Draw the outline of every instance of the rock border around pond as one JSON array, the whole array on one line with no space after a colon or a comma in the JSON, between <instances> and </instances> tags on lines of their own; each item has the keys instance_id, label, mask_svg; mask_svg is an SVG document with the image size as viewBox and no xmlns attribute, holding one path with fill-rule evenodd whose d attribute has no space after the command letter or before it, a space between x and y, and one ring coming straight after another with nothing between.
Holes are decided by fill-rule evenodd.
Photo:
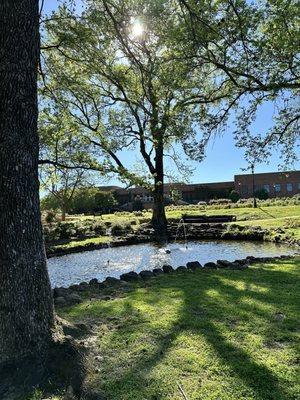
<instances>
[{"instance_id":1,"label":"rock border around pond","mask_svg":"<svg viewBox=\"0 0 300 400\"><path fill-rule=\"evenodd\" d=\"M221 270L225 269L232 270L246 270L251 264L262 263L267 263L282 260L294 259L300 255L298 252L293 255L284 255L272 257L259 257L249 256L243 259L238 259L232 262L227 260L218 260L215 262L206 262L203 266L197 261L189 262L184 266L180 266L175 269L170 265L163 265L162 268L156 268L152 270L144 270L139 272L131 271L121 274L120 278L111 277L107 277L103 282L99 282L97 278L90 279L89 283L83 282L69 286L68 288L62 287L55 287L53 290L54 303L56 307L72 306L80 303L85 300L79 293L94 292L98 292L102 290L121 286L125 286L133 282L142 282L151 279L160 275L167 275L175 273L192 273L196 271L204 271L208 272L212 270ZM109 295L103 298L103 300L110 300Z\"/></svg>"},{"instance_id":2,"label":"rock border around pond","mask_svg":"<svg viewBox=\"0 0 300 400\"><path fill-rule=\"evenodd\" d=\"M187 227L187 240L230 240L269 241L279 243L284 243L288 245L295 246L300 245L300 240L289 237L289 239L281 228L277 228L272 232L259 226L250 227L233 224L229 226L225 224L215 223L213 224L192 224ZM61 256L69 254L106 248L111 247L116 247L136 244L149 243L154 241L153 228L146 227L133 234L132 233L115 238L113 242L109 243L103 243L97 244L91 243L83 245L78 242L78 245L71 248L62 249L56 249L48 245L46 250L48 258ZM169 235L168 240L174 240L177 232L178 224L172 223L168 226ZM178 240L184 240L183 232L179 232Z\"/></svg>"}]
</instances>

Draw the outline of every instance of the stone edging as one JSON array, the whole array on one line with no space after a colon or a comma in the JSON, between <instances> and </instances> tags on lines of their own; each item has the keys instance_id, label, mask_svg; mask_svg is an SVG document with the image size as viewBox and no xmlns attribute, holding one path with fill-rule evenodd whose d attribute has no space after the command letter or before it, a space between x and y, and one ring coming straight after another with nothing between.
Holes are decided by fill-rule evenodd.
<instances>
[{"instance_id":1,"label":"stone edging","mask_svg":"<svg viewBox=\"0 0 300 400\"><path fill-rule=\"evenodd\" d=\"M203 266L197 261L189 262L184 266L180 266L175 269L170 265L163 265L162 268L156 268L152 270L144 270L138 273L134 271L132 271L122 274L119 279L114 277L107 277L103 282L99 282L96 278L91 279L89 283L85 282L71 286L67 288L61 287L57 287L53 289L54 305L58 307L77 304L83 301L83 299L80 295L81 292L86 292L90 290L97 291L111 287L127 284L131 282L135 282L144 281L160 275L173 273L192 272L200 270L207 271L219 269L242 270L246 270L251 264L272 262L282 260L293 259L299 256L299 252L293 255L284 255L272 257L259 257L249 256L244 259L239 259L232 262L225 260L217 260L217 262L206 262Z\"/></svg>"},{"instance_id":2,"label":"stone edging","mask_svg":"<svg viewBox=\"0 0 300 400\"><path fill-rule=\"evenodd\" d=\"M238 225L230 225L237 228L236 232L225 231L228 226L223 224L198 224L188 226L187 235L187 240L237 240L260 241L273 241L277 243L283 243L287 245L294 246L300 245L300 241L294 240L287 241L281 238L280 233L271 240L268 240L269 231L260 227L252 227L249 234L249 227ZM61 256L69 254L102 249L112 247L116 247L137 244L150 243L154 241L153 233L153 229L148 228L134 234L130 234L124 237L116 237L113 242L108 243L81 245L71 248L56 250L51 248L47 250L47 256L48 258ZM170 224L168 229L169 231L169 241L174 240L176 236L177 224ZM179 232L178 240L184 240L183 232Z\"/></svg>"}]
</instances>

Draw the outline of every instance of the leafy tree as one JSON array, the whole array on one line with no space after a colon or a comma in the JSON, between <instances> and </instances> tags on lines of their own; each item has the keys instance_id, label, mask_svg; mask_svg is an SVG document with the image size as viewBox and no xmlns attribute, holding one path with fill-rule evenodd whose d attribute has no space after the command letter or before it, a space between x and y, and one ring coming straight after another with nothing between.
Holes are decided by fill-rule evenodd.
<instances>
[{"instance_id":1,"label":"leafy tree","mask_svg":"<svg viewBox=\"0 0 300 400\"><path fill-rule=\"evenodd\" d=\"M79 134L77 127L73 125L68 115L63 110L51 109L45 109L40 118L39 122L40 144L40 180L42 184L42 190L52 194L44 199L42 203L43 208L60 209L62 213L62 220L65 221L66 213L70 210L76 189L87 184L91 172L86 172L92 167L88 166L94 162L88 149L88 145Z\"/></svg>"},{"instance_id":2,"label":"leafy tree","mask_svg":"<svg viewBox=\"0 0 300 400\"><path fill-rule=\"evenodd\" d=\"M0 186L0 202L1 206L0 221L0 346L0 373L6 370L7 364L15 363L19 369L24 360L31 359L27 366L41 364L47 350L54 324L52 294L47 270L40 216L38 184L37 79L37 72L39 53L39 5L37 0L20 0L15 2L4 0L0 2L0 46L1 50L0 67L0 166L1 173ZM1 377L0 393L3 390Z\"/></svg>"},{"instance_id":3,"label":"leafy tree","mask_svg":"<svg viewBox=\"0 0 300 400\"><path fill-rule=\"evenodd\" d=\"M100 212L106 212L110 210L116 208L117 202L111 192L102 191L96 188L81 188L76 190L72 203L71 208L72 208L72 212L77 213Z\"/></svg>"},{"instance_id":4,"label":"leafy tree","mask_svg":"<svg viewBox=\"0 0 300 400\"><path fill-rule=\"evenodd\" d=\"M265 2L240 0L224 0L213 2L190 0L178 0L181 6L180 15L183 29L176 34L174 44L183 52L188 53L195 61L199 70L213 64L219 88L215 95L222 98L219 108L213 107L207 125L206 134L208 138L217 128L224 129L232 110L237 114L235 136L239 147L246 148L246 158L256 156L255 162L264 161L274 148L280 148L285 164L292 163L298 158L296 149L299 144L299 127L300 115L299 104L296 100L300 88L299 32L299 22L298 1L274 0ZM274 123L270 130L251 133L251 124L264 103L274 103Z\"/></svg>"},{"instance_id":5,"label":"leafy tree","mask_svg":"<svg viewBox=\"0 0 300 400\"><path fill-rule=\"evenodd\" d=\"M105 170L119 175L121 179L131 184L140 184L152 190L154 201L152 222L158 237L164 238L166 234L166 219L164 207L165 156L173 159L179 169L184 171L184 165L172 147L181 144L187 155L199 160L203 157L204 140L199 147L195 129L205 112L203 105L212 100L206 96L214 91L215 79L210 68L197 69L191 57L183 57L175 47L170 35L180 28L179 23L172 9L174 3L168 1L152 2L135 0L130 2L99 0L87 1L85 10L81 16L76 16L63 6L47 25L48 50L45 54L44 65L46 77L44 94L67 111L82 132L83 137L97 150L97 160ZM142 174L143 168L133 171L122 159L121 151L130 149L138 152L143 165L147 167L147 174ZM63 17L64 23L59 22Z\"/></svg>"}]
</instances>

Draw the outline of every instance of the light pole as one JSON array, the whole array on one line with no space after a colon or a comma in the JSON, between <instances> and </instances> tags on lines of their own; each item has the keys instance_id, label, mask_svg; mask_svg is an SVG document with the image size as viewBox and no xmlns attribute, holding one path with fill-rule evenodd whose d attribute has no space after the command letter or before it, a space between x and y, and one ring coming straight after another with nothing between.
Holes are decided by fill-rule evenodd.
<instances>
[{"instance_id":1,"label":"light pole","mask_svg":"<svg viewBox=\"0 0 300 400\"><path fill-rule=\"evenodd\" d=\"M254 169L254 163L251 164L252 180L252 184L253 200L253 208L257 208L257 203L255 195L255 186Z\"/></svg>"}]
</instances>

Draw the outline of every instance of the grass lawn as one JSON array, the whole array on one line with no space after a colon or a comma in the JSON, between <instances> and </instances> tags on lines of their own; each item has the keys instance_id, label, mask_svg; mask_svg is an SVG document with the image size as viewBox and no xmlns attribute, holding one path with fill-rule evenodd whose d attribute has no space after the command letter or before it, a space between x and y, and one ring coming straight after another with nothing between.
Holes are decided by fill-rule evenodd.
<instances>
[{"instance_id":1,"label":"grass lawn","mask_svg":"<svg viewBox=\"0 0 300 400\"><path fill-rule=\"evenodd\" d=\"M245 271L220 270L177 273L157 277L145 283L127 285L119 289L111 289L108 299L88 299L79 305L58 312L65 318L76 323L82 322L92 326L88 335L83 339L91 351L91 366L88 378L90 386L100 393L105 393L108 400L247 400L295 400L300 398L300 356L299 352L300 314L300 259L269 264L252 266Z\"/></svg>"},{"instance_id":2,"label":"grass lawn","mask_svg":"<svg viewBox=\"0 0 300 400\"><path fill-rule=\"evenodd\" d=\"M55 245L54 244L53 249L58 250L62 250L69 249L80 246L87 246L91 244L98 245L98 244L107 243L111 242L112 238L113 237L107 236L99 236L99 237L80 240L73 240L69 242L64 244Z\"/></svg>"},{"instance_id":3,"label":"grass lawn","mask_svg":"<svg viewBox=\"0 0 300 400\"><path fill-rule=\"evenodd\" d=\"M272 206L255 209L251 207L247 208L217 209L207 206L205 210L192 208L189 212L187 207L177 207L173 209L167 209L167 218L170 220L180 219L183 213L194 214L201 214L212 215L229 214L236 215L237 221L233 223L245 226L260 226L263 228L271 230L278 228L282 228L287 234L298 240L300 239L300 205L289 205L287 206ZM151 212L144 212L142 216L137 216L132 213L118 214L106 214L98 217L84 216L72 216L68 217L68 221L84 221L91 220L91 222L98 220L115 224L123 225L135 221L132 225L133 230L138 230L141 222L150 222L151 218ZM67 249L79 246L84 246L90 244L98 244L111 241L109 236L98 236L98 237L80 240L73 240L66 244L53 246L55 250Z\"/></svg>"}]
</instances>

